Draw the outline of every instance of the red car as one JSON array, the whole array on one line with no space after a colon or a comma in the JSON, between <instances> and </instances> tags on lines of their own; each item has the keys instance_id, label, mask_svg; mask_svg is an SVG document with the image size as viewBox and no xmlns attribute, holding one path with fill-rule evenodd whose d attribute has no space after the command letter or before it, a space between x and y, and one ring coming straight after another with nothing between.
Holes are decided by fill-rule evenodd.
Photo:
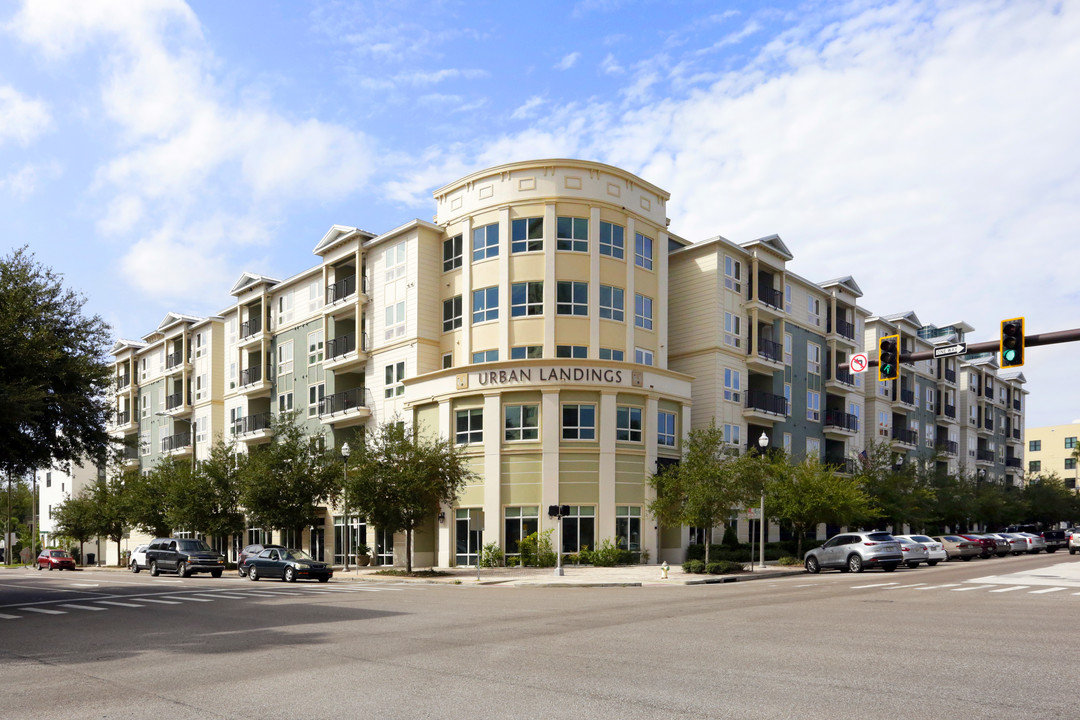
<instances>
[{"instance_id":1,"label":"red car","mask_svg":"<svg viewBox=\"0 0 1080 720\"><path fill-rule=\"evenodd\" d=\"M980 557L984 558L989 558L995 556L997 552L997 543L995 539L976 534L963 534L960 536L967 540L977 542L980 546Z\"/></svg>"},{"instance_id":2,"label":"red car","mask_svg":"<svg viewBox=\"0 0 1080 720\"><path fill-rule=\"evenodd\" d=\"M40 570L47 568L51 571L55 569L61 570L66 569L75 571L76 567L75 560L69 553L63 550L53 549L46 549L41 552L37 559L37 569Z\"/></svg>"}]
</instances>

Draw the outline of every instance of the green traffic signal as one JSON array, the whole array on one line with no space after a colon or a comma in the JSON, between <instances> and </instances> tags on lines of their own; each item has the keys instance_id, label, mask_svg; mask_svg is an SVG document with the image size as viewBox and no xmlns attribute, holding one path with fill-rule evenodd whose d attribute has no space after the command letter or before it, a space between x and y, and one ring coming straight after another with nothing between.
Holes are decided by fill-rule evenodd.
<instances>
[{"instance_id":1,"label":"green traffic signal","mask_svg":"<svg viewBox=\"0 0 1080 720\"><path fill-rule=\"evenodd\" d=\"M1024 365L1024 318L1016 318L1002 321L1000 339L1000 364L1001 368L1012 367L1018 367Z\"/></svg>"},{"instance_id":2,"label":"green traffic signal","mask_svg":"<svg viewBox=\"0 0 1080 720\"><path fill-rule=\"evenodd\" d=\"M879 381L894 379L898 378L898 356L897 349L899 341L899 334L879 338L878 345L878 375Z\"/></svg>"}]
</instances>

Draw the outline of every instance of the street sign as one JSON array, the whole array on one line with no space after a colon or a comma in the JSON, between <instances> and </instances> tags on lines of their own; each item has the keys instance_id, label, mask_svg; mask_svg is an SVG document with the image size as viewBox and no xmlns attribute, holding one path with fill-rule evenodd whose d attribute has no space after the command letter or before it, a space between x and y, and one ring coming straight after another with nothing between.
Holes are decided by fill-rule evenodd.
<instances>
[{"instance_id":1,"label":"street sign","mask_svg":"<svg viewBox=\"0 0 1080 720\"><path fill-rule=\"evenodd\" d=\"M849 366L852 372L857 374L865 372L868 368L868 357L866 353L857 353L852 356L849 362Z\"/></svg>"},{"instance_id":2,"label":"street sign","mask_svg":"<svg viewBox=\"0 0 1080 720\"><path fill-rule=\"evenodd\" d=\"M938 347L933 350L933 358L937 358L961 355L965 355L967 352L967 347L966 343L954 343L954 344Z\"/></svg>"}]
</instances>

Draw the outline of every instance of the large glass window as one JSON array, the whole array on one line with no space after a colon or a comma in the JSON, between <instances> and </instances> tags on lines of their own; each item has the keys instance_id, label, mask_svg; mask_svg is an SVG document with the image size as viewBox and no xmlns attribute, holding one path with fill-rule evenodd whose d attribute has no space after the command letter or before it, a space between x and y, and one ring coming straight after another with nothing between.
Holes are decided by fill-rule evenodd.
<instances>
[{"instance_id":1,"label":"large glass window","mask_svg":"<svg viewBox=\"0 0 1080 720\"><path fill-rule=\"evenodd\" d=\"M385 384L384 397L389 398L398 395L402 395L404 392L403 380L405 379L405 362L401 361L394 364L385 366Z\"/></svg>"},{"instance_id":2,"label":"large glass window","mask_svg":"<svg viewBox=\"0 0 1080 720\"><path fill-rule=\"evenodd\" d=\"M658 411L658 446L676 447L676 432L675 427L676 417L675 413L664 411Z\"/></svg>"},{"instance_id":3,"label":"large glass window","mask_svg":"<svg viewBox=\"0 0 1080 720\"><path fill-rule=\"evenodd\" d=\"M511 285L511 317L532 316L543 315L543 281L538 281L515 283Z\"/></svg>"},{"instance_id":4,"label":"large glass window","mask_svg":"<svg viewBox=\"0 0 1080 720\"><path fill-rule=\"evenodd\" d=\"M406 327L406 304L404 300L396 303L387 305L385 309L385 328L384 335L386 340L390 340L395 337L404 335Z\"/></svg>"},{"instance_id":5,"label":"large glass window","mask_svg":"<svg viewBox=\"0 0 1080 720\"><path fill-rule=\"evenodd\" d=\"M403 241L395 245L388 248L385 253L385 260L386 282L391 282L405 276L406 272L406 253L407 243Z\"/></svg>"},{"instance_id":6,"label":"large glass window","mask_svg":"<svg viewBox=\"0 0 1080 720\"><path fill-rule=\"evenodd\" d=\"M584 548L595 549L595 506L570 506L570 514L562 518L562 553L578 553Z\"/></svg>"},{"instance_id":7,"label":"large glass window","mask_svg":"<svg viewBox=\"0 0 1080 720\"><path fill-rule=\"evenodd\" d=\"M565 315L588 316L588 283L573 281L557 281L556 310L558 315Z\"/></svg>"},{"instance_id":8,"label":"large glass window","mask_svg":"<svg viewBox=\"0 0 1080 720\"><path fill-rule=\"evenodd\" d=\"M1064 441L1064 449L1075 449L1077 446L1077 439L1076 435L1071 437L1066 437Z\"/></svg>"},{"instance_id":9,"label":"large glass window","mask_svg":"<svg viewBox=\"0 0 1080 720\"><path fill-rule=\"evenodd\" d=\"M600 231L599 248L600 254L619 259L624 259L624 228L621 226L602 221L600 223Z\"/></svg>"},{"instance_id":10,"label":"large glass window","mask_svg":"<svg viewBox=\"0 0 1080 720\"><path fill-rule=\"evenodd\" d=\"M516 253L538 251L543 251L543 218L524 218L511 220L511 250L512 254Z\"/></svg>"},{"instance_id":11,"label":"large glass window","mask_svg":"<svg viewBox=\"0 0 1080 720\"><path fill-rule=\"evenodd\" d=\"M308 365L311 366L323 361L324 357L324 330L319 330L308 334Z\"/></svg>"},{"instance_id":12,"label":"large glass window","mask_svg":"<svg viewBox=\"0 0 1080 720\"><path fill-rule=\"evenodd\" d=\"M605 285L600 285L599 296L599 313L601 318L613 320L622 322L624 319L624 289Z\"/></svg>"},{"instance_id":13,"label":"large glass window","mask_svg":"<svg viewBox=\"0 0 1080 720\"><path fill-rule=\"evenodd\" d=\"M618 406L616 413L616 441L640 443L642 440L642 408L634 406Z\"/></svg>"},{"instance_id":14,"label":"large glass window","mask_svg":"<svg viewBox=\"0 0 1080 720\"><path fill-rule=\"evenodd\" d=\"M475 262L498 256L499 246L499 227L497 223L487 225L473 229L473 261Z\"/></svg>"},{"instance_id":15,"label":"large glass window","mask_svg":"<svg viewBox=\"0 0 1080 720\"><path fill-rule=\"evenodd\" d=\"M494 286L473 291L473 313L472 322L475 324L498 319L498 287Z\"/></svg>"},{"instance_id":16,"label":"large glass window","mask_svg":"<svg viewBox=\"0 0 1080 720\"><path fill-rule=\"evenodd\" d=\"M596 409L595 404L563 404L562 409L562 438L569 440L594 440L596 429L595 415Z\"/></svg>"},{"instance_id":17,"label":"large glass window","mask_svg":"<svg viewBox=\"0 0 1080 720\"><path fill-rule=\"evenodd\" d=\"M729 256L725 256L725 288L741 294L741 262ZM788 289L790 292L790 285Z\"/></svg>"},{"instance_id":18,"label":"large glass window","mask_svg":"<svg viewBox=\"0 0 1080 720\"><path fill-rule=\"evenodd\" d=\"M348 545L350 558L350 565L356 565L356 548L361 544L367 544L367 530L366 523L362 521L356 516L349 515L350 536ZM346 538L344 517L338 514L334 519L334 564L344 564ZM270 539L266 539L262 544L268 543Z\"/></svg>"},{"instance_id":19,"label":"large glass window","mask_svg":"<svg viewBox=\"0 0 1080 720\"><path fill-rule=\"evenodd\" d=\"M1030 440L1029 443L1029 451L1035 452L1036 451L1041 451L1041 440Z\"/></svg>"},{"instance_id":20,"label":"large glass window","mask_svg":"<svg viewBox=\"0 0 1080 720\"><path fill-rule=\"evenodd\" d=\"M482 544L482 531L473 528L470 516L470 510L465 508L455 510L455 526L456 546L455 565L460 566L477 565Z\"/></svg>"},{"instance_id":21,"label":"large glass window","mask_svg":"<svg viewBox=\"0 0 1080 720\"><path fill-rule=\"evenodd\" d=\"M325 399L325 383L314 384L309 386L309 397L307 417L316 417L318 413L319 404Z\"/></svg>"},{"instance_id":22,"label":"large glass window","mask_svg":"<svg viewBox=\"0 0 1080 720\"><path fill-rule=\"evenodd\" d=\"M462 327L462 295L457 296L444 300L443 307L443 332L447 332Z\"/></svg>"},{"instance_id":23,"label":"large glass window","mask_svg":"<svg viewBox=\"0 0 1080 720\"><path fill-rule=\"evenodd\" d=\"M278 346L277 351L277 369L279 377L293 372L293 341L290 340Z\"/></svg>"},{"instance_id":24,"label":"large glass window","mask_svg":"<svg viewBox=\"0 0 1080 720\"><path fill-rule=\"evenodd\" d=\"M483 442L483 408L476 408L456 411L456 428L455 439L457 444L477 444Z\"/></svg>"},{"instance_id":25,"label":"large glass window","mask_svg":"<svg viewBox=\"0 0 1080 720\"><path fill-rule=\"evenodd\" d=\"M625 355L624 351L620 349L604 348L602 346L599 350L599 359L603 360L624 361Z\"/></svg>"},{"instance_id":26,"label":"large glass window","mask_svg":"<svg viewBox=\"0 0 1080 720\"><path fill-rule=\"evenodd\" d=\"M462 242L462 235L459 234L443 241L443 268L444 272L461 267L463 251Z\"/></svg>"},{"instance_id":27,"label":"large glass window","mask_svg":"<svg viewBox=\"0 0 1080 720\"><path fill-rule=\"evenodd\" d=\"M472 364L478 364L490 362L497 362L499 358L498 355L498 349L487 349L489 350L475 351L472 355Z\"/></svg>"},{"instance_id":28,"label":"large glass window","mask_svg":"<svg viewBox=\"0 0 1080 720\"><path fill-rule=\"evenodd\" d=\"M584 359L588 357L587 346L567 345L556 345L556 358L565 358Z\"/></svg>"},{"instance_id":29,"label":"large glass window","mask_svg":"<svg viewBox=\"0 0 1080 720\"><path fill-rule=\"evenodd\" d=\"M640 294L635 294L635 326L645 329L653 329L653 299Z\"/></svg>"},{"instance_id":30,"label":"large glass window","mask_svg":"<svg viewBox=\"0 0 1080 720\"><path fill-rule=\"evenodd\" d=\"M564 217L557 217L557 249L581 252L588 252L588 219L584 218Z\"/></svg>"},{"instance_id":31,"label":"large glass window","mask_svg":"<svg viewBox=\"0 0 1080 720\"><path fill-rule=\"evenodd\" d=\"M619 548L634 551L640 551L641 521L641 506L616 506L616 520L615 539Z\"/></svg>"},{"instance_id":32,"label":"large glass window","mask_svg":"<svg viewBox=\"0 0 1080 720\"><path fill-rule=\"evenodd\" d=\"M637 233L635 237L635 263L637 266L647 270L653 270L653 240L647 236Z\"/></svg>"},{"instance_id":33,"label":"large glass window","mask_svg":"<svg viewBox=\"0 0 1080 720\"><path fill-rule=\"evenodd\" d=\"M539 436L539 406L534 404L525 405L509 405L504 408L505 422L505 439L507 442L537 440Z\"/></svg>"},{"instance_id":34,"label":"large glass window","mask_svg":"<svg viewBox=\"0 0 1080 720\"><path fill-rule=\"evenodd\" d=\"M724 368L724 399L735 402L741 402L741 375L740 371L728 368Z\"/></svg>"},{"instance_id":35,"label":"large glass window","mask_svg":"<svg viewBox=\"0 0 1080 720\"><path fill-rule=\"evenodd\" d=\"M653 351L644 348L636 347L635 350L635 363L651 366L654 364L654 355Z\"/></svg>"},{"instance_id":36,"label":"large glass window","mask_svg":"<svg viewBox=\"0 0 1080 720\"><path fill-rule=\"evenodd\" d=\"M543 345L531 345L529 346L512 346L510 355L511 359L541 359L543 356Z\"/></svg>"},{"instance_id":37,"label":"large glass window","mask_svg":"<svg viewBox=\"0 0 1080 720\"><path fill-rule=\"evenodd\" d=\"M521 507L506 507L505 512L505 544L504 555L509 556L520 556L520 540L538 531L538 506L523 506Z\"/></svg>"}]
</instances>

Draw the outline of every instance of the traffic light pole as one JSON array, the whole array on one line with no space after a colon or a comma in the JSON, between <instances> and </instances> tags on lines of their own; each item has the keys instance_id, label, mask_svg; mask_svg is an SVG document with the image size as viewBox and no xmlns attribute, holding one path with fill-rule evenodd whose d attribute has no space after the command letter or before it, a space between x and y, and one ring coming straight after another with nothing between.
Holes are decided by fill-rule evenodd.
<instances>
[{"instance_id":1,"label":"traffic light pole","mask_svg":"<svg viewBox=\"0 0 1080 720\"><path fill-rule=\"evenodd\" d=\"M1080 341L1080 328L1075 329L1028 335L1024 339L1024 346L1031 347ZM949 357L960 357L964 355L978 354L988 352L997 352L1000 348L1000 340L977 343L967 345L966 352L962 354L953 355ZM900 353L898 362L902 363L928 359L934 359L934 350L911 353ZM847 363L837 363L837 369L849 370ZM868 362L868 367L875 367L879 364L875 359Z\"/></svg>"}]
</instances>

